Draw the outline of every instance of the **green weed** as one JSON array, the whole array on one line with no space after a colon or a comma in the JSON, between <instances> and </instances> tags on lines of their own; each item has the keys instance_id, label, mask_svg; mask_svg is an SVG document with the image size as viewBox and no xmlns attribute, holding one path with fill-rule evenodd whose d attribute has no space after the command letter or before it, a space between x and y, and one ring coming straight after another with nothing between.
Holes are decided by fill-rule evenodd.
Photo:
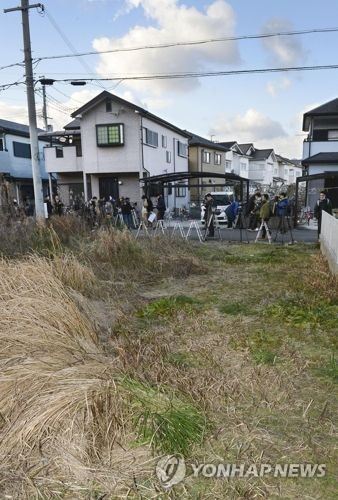
<instances>
[{"instance_id":1,"label":"green weed","mask_svg":"<svg viewBox=\"0 0 338 500\"><path fill-rule=\"evenodd\" d=\"M175 296L161 298L150 303L144 308L138 311L137 314L138 317L148 319L148 320L158 318L166 318L170 317L179 311L183 311L189 314L197 311L200 304L196 299L183 295Z\"/></svg>"},{"instance_id":2,"label":"green weed","mask_svg":"<svg viewBox=\"0 0 338 500\"><path fill-rule=\"evenodd\" d=\"M320 375L333 379L333 381L338 382L338 362L333 353L330 358L328 363L325 365L316 369L316 372Z\"/></svg>"},{"instance_id":3,"label":"green weed","mask_svg":"<svg viewBox=\"0 0 338 500\"><path fill-rule=\"evenodd\" d=\"M138 435L138 440L140 444L150 444L155 451L160 451L166 453L181 453L186 456L194 444L200 444L203 439L206 428L206 421L204 416L201 411L188 402L180 398L172 392L167 392L161 387L154 388L147 384L139 382L133 379L125 378L121 383L122 387L130 394L130 408L133 415L135 428Z\"/></svg>"}]
</instances>

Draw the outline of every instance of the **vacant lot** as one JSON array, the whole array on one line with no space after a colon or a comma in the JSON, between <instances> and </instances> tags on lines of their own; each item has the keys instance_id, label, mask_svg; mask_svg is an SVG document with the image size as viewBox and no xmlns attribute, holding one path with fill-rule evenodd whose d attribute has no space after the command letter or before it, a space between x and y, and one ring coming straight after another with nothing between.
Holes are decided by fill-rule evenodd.
<instances>
[{"instance_id":1,"label":"vacant lot","mask_svg":"<svg viewBox=\"0 0 338 500\"><path fill-rule=\"evenodd\" d=\"M2 347L0 357L0 498L84 499L147 498L245 498L336 499L335 480L336 463L335 435L337 364L338 289L317 249L312 246L276 247L265 245L186 244L160 239L136 242L128 233L101 229L96 235L56 227L31 234L16 256L0 263L0 341ZM302 463L327 464L327 472L324 478L236 478L228 480L191 477L189 464L196 462L251 464ZM156 462L163 454L181 453L186 458L188 474L184 482L167 491L163 490L154 472ZM12 243L7 239L4 254L12 256Z\"/></svg>"}]
</instances>

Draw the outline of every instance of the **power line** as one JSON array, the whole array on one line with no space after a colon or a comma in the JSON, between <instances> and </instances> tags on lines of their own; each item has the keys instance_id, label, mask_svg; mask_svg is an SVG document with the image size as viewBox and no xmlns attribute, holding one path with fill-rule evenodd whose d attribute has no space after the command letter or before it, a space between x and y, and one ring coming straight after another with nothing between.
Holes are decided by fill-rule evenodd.
<instances>
[{"instance_id":1,"label":"power line","mask_svg":"<svg viewBox=\"0 0 338 500\"><path fill-rule=\"evenodd\" d=\"M54 82L71 82L84 81L88 82L99 81L114 81L121 80L128 81L126 80L140 81L157 80L172 79L195 78L238 75L251 74L276 73L281 72L290 72L294 71L298 72L303 71L312 71L321 70L338 69L338 65L319 65L317 66L282 67L276 68L270 68L254 69L240 70L200 72L173 73L167 74L154 74L134 76L121 76L106 78L95 78L73 79L55 79Z\"/></svg>"},{"instance_id":2,"label":"power line","mask_svg":"<svg viewBox=\"0 0 338 500\"><path fill-rule=\"evenodd\" d=\"M57 23L52 15L45 9L44 8L44 13L47 17L49 21L60 36L64 42L72 52L72 57L78 57L79 55L78 51L76 49L65 34ZM84 60L80 60L80 63L85 70L90 73L91 69ZM100 82L99 86L103 89L105 89L104 87ZM41 62L41 59L38 59L37 62Z\"/></svg>"},{"instance_id":3,"label":"power line","mask_svg":"<svg viewBox=\"0 0 338 500\"><path fill-rule=\"evenodd\" d=\"M267 38L282 36L292 36L319 33L323 33L338 32L338 27L334 27L332 28L323 28L302 30L282 32L269 33L245 35L229 37L223 37L192 41L172 42L134 47L113 49L101 51L92 51L79 53L79 52L74 53L74 49L71 49L73 53L71 54L56 55L52 56L46 56L33 59L39 61L55 59L78 57L112 53L127 52L154 49L158 49L183 46L190 46L197 45L220 42L226 42L244 40Z\"/></svg>"}]
</instances>

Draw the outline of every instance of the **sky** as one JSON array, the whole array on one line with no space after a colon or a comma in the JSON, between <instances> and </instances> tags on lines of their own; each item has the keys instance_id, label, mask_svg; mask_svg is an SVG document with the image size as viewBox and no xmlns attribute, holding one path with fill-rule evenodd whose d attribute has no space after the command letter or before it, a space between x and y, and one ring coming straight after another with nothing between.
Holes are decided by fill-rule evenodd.
<instances>
[{"instance_id":1,"label":"sky","mask_svg":"<svg viewBox=\"0 0 338 500\"><path fill-rule=\"evenodd\" d=\"M49 121L57 131L71 120L70 114L104 89L145 108L177 126L218 142L224 141L253 142L257 148L274 148L277 153L290 158L301 158L304 135L302 128L303 113L338 96L338 69L330 70L237 75L199 78L137 81L125 80L121 77L149 74L240 70L262 68L337 64L338 31L331 33L319 33L296 36L218 42L57 59L41 60L34 64L35 78L46 77L58 79L114 77L118 80L88 83L85 87L75 87L65 82L55 82L52 87L47 87ZM197 41L219 38L285 31L330 28L338 26L338 0L165 0L45 0L45 14L31 8L30 18L33 58L126 48L134 48L168 43ZM17 6L20 0L0 0L0 38L1 50L0 67L23 61L21 18L20 12L3 13L3 9ZM27 112L25 86L20 84L0 92L0 118L27 123ZM22 65L0 70L0 85L22 81L24 73ZM42 103L40 83L36 83L36 101L40 127Z\"/></svg>"}]
</instances>

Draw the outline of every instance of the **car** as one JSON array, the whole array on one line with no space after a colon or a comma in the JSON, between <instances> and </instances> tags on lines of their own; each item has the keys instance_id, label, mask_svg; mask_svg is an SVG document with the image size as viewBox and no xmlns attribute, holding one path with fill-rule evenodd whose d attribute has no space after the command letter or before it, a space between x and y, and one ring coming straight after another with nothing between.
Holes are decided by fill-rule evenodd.
<instances>
[{"instance_id":1,"label":"car","mask_svg":"<svg viewBox=\"0 0 338 500\"><path fill-rule=\"evenodd\" d=\"M227 191L218 191L216 192L210 192L213 199L213 206L217 220L219 224L223 224L227 223L227 217L225 212L227 207L232 203L233 192ZM201 224L205 224L204 216L205 214L205 207L203 203L201 205Z\"/></svg>"}]
</instances>

